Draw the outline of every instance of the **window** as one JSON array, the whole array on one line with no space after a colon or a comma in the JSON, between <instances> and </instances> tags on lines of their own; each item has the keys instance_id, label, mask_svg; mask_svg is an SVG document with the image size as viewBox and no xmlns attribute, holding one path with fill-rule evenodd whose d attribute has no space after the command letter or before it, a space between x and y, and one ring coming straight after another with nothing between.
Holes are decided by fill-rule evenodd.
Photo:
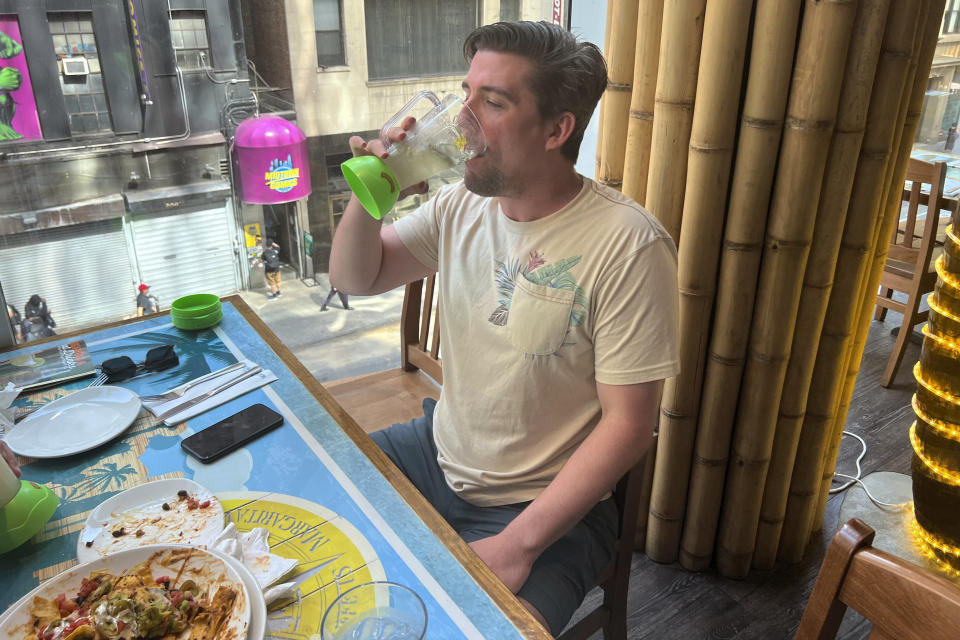
<instances>
[{"instance_id":1,"label":"window","mask_svg":"<svg viewBox=\"0 0 960 640\"><path fill-rule=\"evenodd\" d=\"M520 20L520 0L501 0L500 5L500 9L499 20L505 22L515 22Z\"/></svg>"},{"instance_id":2,"label":"window","mask_svg":"<svg viewBox=\"0 0 960 640\"><path fill-rule=\"evenodd\" d=\"M478 25L479 0L365 0L366 30L369 80L384 80L396 78L464 74L468 68L462 54L463 39Z\"/></svg>"},{"instance_id":3,"label":"window","mask_svg":"<svg viewBox=\"0 0 960 640\"><path fill-rule=\"evenodd\" d=\"M942 35L960 33L960 0L947 0L942 27Z\"/></svg>"},{"instance_id":4,"label":"window","mask_svg":"<svg viewBox=\"0 0 960 640\"><path fill-rule=\"evenodd\" d=\"M189 10L175 10L171 12L170 24L171 38L176 55L177 63L181 70L201 70L211 66L205 13L201 11Z\"/></svg>"},{"instance_id":5,"label":"window","mask_svg":"<svg viewBox=\"0 0 960 640\"><path fill-rule=\"evenodd\" d=\"M345 59L341 15L341 0L313 0L314 10L317 54L318 66L322 68L333 66L340 66L345 65Z\"/></svg>"},{"instance_id":6,"label":"window","mask_svg":"<svg viewBox=\"0 0 960 640\"><path fill-rule=\"evenodd\" d=\"M80 134L111 131L112 127L103 81L97 45L90 12L53 12L48 15L48 24L53 40L60 73L60 82L69 118L70 131L74 134Z\"/></svg>"}]
</instances>

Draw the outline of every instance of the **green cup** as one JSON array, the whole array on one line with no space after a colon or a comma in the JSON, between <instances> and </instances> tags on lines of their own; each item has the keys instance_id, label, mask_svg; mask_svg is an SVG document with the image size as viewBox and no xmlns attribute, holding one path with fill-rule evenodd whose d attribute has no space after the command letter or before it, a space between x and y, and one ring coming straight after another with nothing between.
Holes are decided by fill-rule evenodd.
<instances>
[{"instance_id":1,"label":"green cup","mask_svg":"<svg viewBox=\"0 0 960 640\"><path fill-rule=\"evenodd\" d=\"M196 330L208 328L217 324L222 320L223 314L222 308L219 308L214 311L206 315L194 317L182 317L171 313L171 322L175 327L186 330Z\"/></svg>"},{"instance_id":2,"label":"green cup","mask_svg":"<svg viewBox=\"0 0 960 640\"><path fill-rule=\"evenodd\" d=\"M354 157L342 163L341 167L344 177L360 203L373 218L380 220L392 209L398 198L400 189L398 181L394 173L380 158L370 155Z\"/></svg>"},{"instance_id":3,"label":"green cup","mask_svg":"<svg viewBox=\"0 0 960 640\"><path fill-rule=\"evenodd\" d=\"M182 317L196 317L209 314L221 308L221 304L218 295L202 293L189 295L174 300L171 304L171 314Z\"/></svg>"}]
</instances>

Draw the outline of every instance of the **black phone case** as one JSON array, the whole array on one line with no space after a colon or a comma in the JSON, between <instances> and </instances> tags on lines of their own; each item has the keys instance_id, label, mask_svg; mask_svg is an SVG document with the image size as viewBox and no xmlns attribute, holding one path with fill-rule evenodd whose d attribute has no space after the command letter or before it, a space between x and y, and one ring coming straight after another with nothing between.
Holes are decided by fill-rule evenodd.
<instances>
[{"instance_id":1,"label":"black phone case","mask_svg":"<svg viewBox=\"0 0 960 640\"><path fill-rule=\"evenodd\" d=\"M265 405L253 405L182 440L180 444L182 449L201 462L208 463L216 460L249 443L264 434L282 425L284 421L283 416ZM196 449L191 441L212 430L230 428L223 423L239 414L255 406L263 407L271 416L271 420L263 424L260 428L241 439L227 444L206 455ZM209 434L203 437L210 437Z\"/></svg>"}]
</instances>

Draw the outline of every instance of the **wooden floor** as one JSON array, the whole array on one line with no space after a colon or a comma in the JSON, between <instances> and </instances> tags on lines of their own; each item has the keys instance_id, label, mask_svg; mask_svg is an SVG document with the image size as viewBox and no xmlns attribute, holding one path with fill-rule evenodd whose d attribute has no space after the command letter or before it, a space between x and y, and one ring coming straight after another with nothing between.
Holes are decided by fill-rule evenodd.
<instances>
[{"instance_id":1,"label":"wooden floor","mask_svg":"<svg viewBox=\"0 0 960 640\"><path fill-rule=\"evenodd\" d=\"M829 499L822 533L813 538L802 564L780 566L769 572L754 572L742 581L725 579L715 572L690 573L678 566L657 564L641 553L634 553L628 611L628 637L632 639L711 639L778 640L792 638L813 585L829 539L837 528L843 494L835 494ZM881 388L879 380L895 340L890 331L900 323L900 316L890 313L885 323L873 321L845 429L865 438L868 450L861 464L864 476L875 471L910 472L910 447L907 434L913 419L910 403L914 390L912 368L920 354L919 340L912 340L891 389ZM848 611L838 638L866 639L871 626L856 614ZM837 470L852 474L861 447L853 438L844 438ZM588 595L587 603L593 603L601 596L598 589Z\"/></svg>"}]
</instances>

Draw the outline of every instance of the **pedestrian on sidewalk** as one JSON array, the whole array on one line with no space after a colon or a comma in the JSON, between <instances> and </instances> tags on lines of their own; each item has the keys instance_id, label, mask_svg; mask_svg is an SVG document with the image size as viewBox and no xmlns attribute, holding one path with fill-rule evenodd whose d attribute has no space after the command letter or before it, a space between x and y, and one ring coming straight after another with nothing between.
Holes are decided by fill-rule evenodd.
<instances>
[{"instance_id":1,"label":"pedestrian on sidewalk","mask_svg":"<svg viewBox=\"0 0 960 640\"><path fill-rule=\"evenodd\" d=\"M138 286L137 305L137 316L151 315L159 312L159 302L157 297L150 294L150 289L149 285L143 283Z\"/></svg>"},{"instance_id":2,"label":"pedestrian on sidewalk","mask_svg":"<svg viewBox=\"0 0 960 640\"><path fill-rule=\"evenodd\" d=\"M265 276L271 290L271 294L266 298L269 300L274 300L282 296L281 287L280 260L279 253L280 245L274 241L268 241L267 246L264 250L262 256L262 261L264 265Z\"/></svg>"},{"instance_id":3,"label":"pedestrian on sidewalk","mask_svg":"<svg viewBox=\"0 0 960 640\"><path fill-rule=\"evenodd\" d=\"M951 126L946 135L946 139L944 149L947 151L952 151L954 147L957 136L957 126Z\"/></svg>"},{"instance_id":4,"label":"pedestrian on sidewalk","mask_svg":"<svg viewBox=\"0 0 960 640\"><path fill-rule=\"evenodd\" d=\"M335 287L332 286L325 300L321 306L320 311L328 311L328 305L335 294L338 295L339 299L344 310L350 310L354 309L348 305L348 295L342 292Z\"/></svg>"}]
</instances>

